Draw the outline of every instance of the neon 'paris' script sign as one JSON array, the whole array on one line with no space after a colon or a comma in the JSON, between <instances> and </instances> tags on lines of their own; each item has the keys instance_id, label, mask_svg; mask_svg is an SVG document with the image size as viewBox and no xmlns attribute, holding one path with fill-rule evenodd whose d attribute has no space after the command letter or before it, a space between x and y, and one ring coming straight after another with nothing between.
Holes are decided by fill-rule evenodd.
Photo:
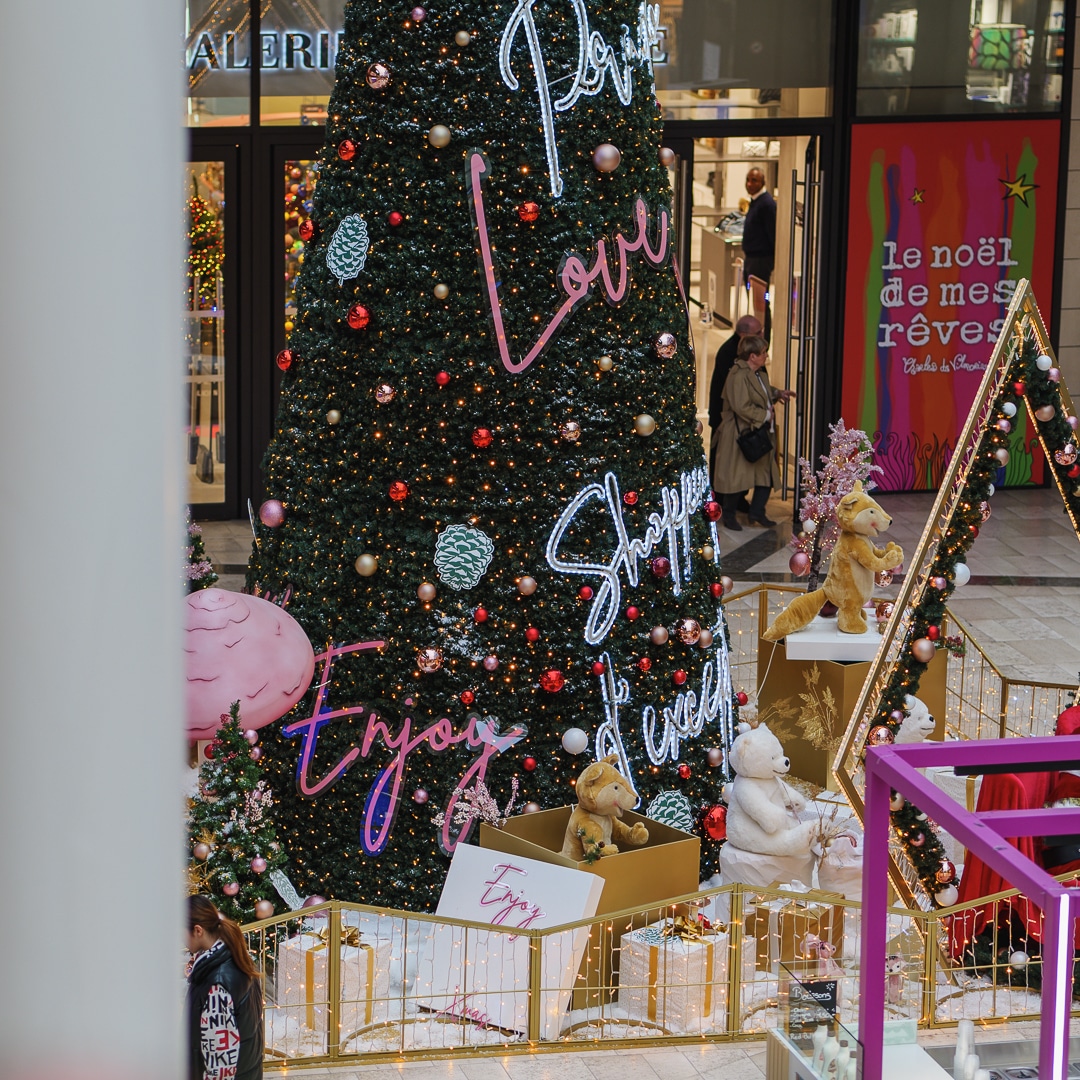
<instances>
[{"instance_id":1,"label":"neon 'paris' script sign","mask_svg":"<svg viewBox=\"0 0 1080 1080\"><path fill-rule=\"evenodd\" d=\"M561 325L592 292L598 278L608 303L618 305L626 299L630 288L629 255L640 251L650 264L659 269L667 259L669 243L669 214L662 206L657 213L656 248L649 245L649 213L644 199L638 198L634 205L635 236L631 241L622 233L616 233L614 240L616 266L613 274L608 253L608 241L602 237L596 241L595 257L588 268L582 256L572 252L565 256L559 272L559 283L566 297L528 352L518 360L511 356L504 326L480 180L489 169L483 153L474 150L469 156L467 180L479 239L480 253L498 349L505 368L512 373L524 371L544 351Z\"/></svg>"},{"instance_id":2,"label":"neon 'paris' script sign","mask_svg":"<svg viewBox=\"0 0 1080 1080\"><path fill-rule=\"evenodd\" d=\"M571 0L577 26L578 53L576 71L553 81L572 80L570 88L560 97L554 99L533 10L536 0L518 0L503 32L499 50L500 75L508 89L517 90L520 84L512 69L511 51L519 33L524 31L537 88L552 195L559 198L563 189L553 114L571 110L582 96L595 96L602 90L609 74L618 100L627 107L632 99L634 66L642 66L653 78L652 59L653 49L662 42L659 5L641 2L635 35L624 23L621 28L619 55L604 39L601 33L590 28L585 0Z\"/></svg>"}]
</instances>

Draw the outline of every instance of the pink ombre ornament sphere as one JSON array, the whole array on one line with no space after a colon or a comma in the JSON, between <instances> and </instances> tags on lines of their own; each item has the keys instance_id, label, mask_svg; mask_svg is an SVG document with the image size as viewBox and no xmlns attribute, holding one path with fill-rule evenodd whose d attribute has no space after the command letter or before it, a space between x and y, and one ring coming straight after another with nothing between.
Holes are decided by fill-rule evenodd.
<instances>
[{"instance_id":1,"label":"pink ombre ornament sphere","mask_svg":"<svg viewBox=\"0 0 1080 1080\"><path fill-rule=\"evenodd\" d=\"M271 499L264 502L259 508L259 518L262 524L270 528L276 528L284 523L286 515L284 506L280 500Z\"/></svg>"},{"instance_id":2,"label":"pink ombre ornament sphere","mask_svg":"<svg viewBox=\"0 0 1080 1080\"><path fill-rule=\"evenodd\" d=\"M307 908L317 906L327 902L323 896L316 894L312 894L304 900L301 906L303 908Z\"/></svg>"},{"instance_id":3,"label":"pink ombre ornament sphere","mask_svg":"<svg viewBox=\"0 0 1080 1080\"><path fill-rule=\"evenodd\" d=\"M256 918L261 920L271 918L274 914L274 906L272 902L268 900L263 899L256 902L254 909Z\"/></svg>"},{"instance_id":4,"label":"pink ombre ornament sphere","mask_svg":"<svg viewBox=\"0 0 1080 1080\"><path fill-rule=\"evenodd\" d=\"M267 862L262 856L255 856L250 862L250 866L253 872L261 874L265 872L267 868Z\"/></svg>"},{"instance_id":5,"label":"pink ombre ornament sphere","mask_svg":"<svg viewBox=\"0 0 1080 1080\"><path fill-rule=\"evenodd\" d=\"M789 568L792 574L799 577L809 574L810 568L810 559L806 552L794 552L789 561Z\"/></svg>"},{"instance_id":6,"label":"pink ombre ornament sphere","mask_svg":"<svg viewBox=\"0 0 1080 1080\"><path fill-rule=\"evenodd\" d=\"M226 883L221 887L224 894L231 897L237 895L240 890L239 882L231 881Z\"/></svg>"},{"instance_id":7,"label":"pink ombre ornament sphere","mask_svg":"<svg viewBox=\"0 0 1080 1080\"><path fill-rule=\"evenodd\" d=\"M261 748L257 747L253 747L249 752L249 756L252 761L256 762L260 761L263 753Z\"/></svg>"},{"instance_id":8,"label":"pink ombre ornament sphere","mask_svg":"<svg viewBox=\"0 0 1080 1080\"><path fill-rule=\"evenodd\" d=\"M253 729L248 729L244 731L244 736L249 745L254 746L256 745L259 739L257 731Z\"/></svg>"},{"instance_id":9,"label":"pink ombre ornament sphere","mask_svg":"<svg viewBox=\"0 0 1080 1080\"><path fill-rule=\"evenodd\" d=\"M306 692L314 672L314 651L299 623L277 605L259 597L212 588L191 593L185 598L186 610L184 648L186 663L187 733L192 740L211 740L234 701L241 701L241 720L246 730L258 730L285 715Z\"/></svg>"}]
</instances>

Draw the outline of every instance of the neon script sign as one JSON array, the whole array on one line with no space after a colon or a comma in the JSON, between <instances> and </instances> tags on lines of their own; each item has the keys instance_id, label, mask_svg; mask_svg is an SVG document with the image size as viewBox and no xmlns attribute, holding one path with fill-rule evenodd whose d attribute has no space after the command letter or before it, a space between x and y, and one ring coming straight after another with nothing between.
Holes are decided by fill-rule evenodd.
<instances>
[{"instance_id":1,"label":"neon script sign","mask_svg":"<svg viewBox=\"0 0 1080 1080\"><path fill-rule=\"evenodd\" d=\"M282 734L290 738L300 735L302 739L297 769L297 791L306 798L317 798L342 778L359 758L368 759L377 742L393 753L391 761L380 770L366 797L360 835L361 845L367 855L377 855L386 848L401 801L401 792L410 755L425 744L432 753L440 753L458 745L477 752L462 775L444 809L440 846L449 854L469 835L473 822L456 835L451 834L452 815L464 789L485 778L490 760L523 739L527 730L519 724L502 734L493 719L470 715L464 728L457 731L449 718L442 717L423 730L415 731L413 718L406 716L396 731L374 711L368 713L366 727L360 747L353 747L320 777L312 775L319 731L335 720L368 712L364 705L324 711L334 658L345 654L384 647L385 641L371 641L331 648L315 657L322 666L318 690L311 717L283 727Z\"/></svg>"},{"instance_id":2,"label":"neon script sign","mask_svg":"<svg viewBox=\"0 0 1080 1080\"><path fill-rule=\"evenodd\" d=\"M628 295L630 283L629 256L639 251L654 268L662 267L668 256L670 228L668 212L662 208L657 212L656 247L649 246L649 209L640 197L634 203L635 236L631 241L621 232L614 237L615 268L613 273L608 251L608 241L603 237L597 240L592 265L587 267L584 259L574 251L565 255L559 273L559 283L566 297L528 352L518 361L511 356L503 320L494 260L487 225L481 181L489 169L484 155L477 150L469 155L467 183L472 203L488 297L500 356L505 368L512 373L524 371L547 348L561 325L591 294L598 279L601 283L605 299L612 305L621 304Z\"/></svg>"},{"instance_id":3,"label":"neon script sign","mask_svg":"<svg viewBox=\"0 0 1080 1080\"><path fill-rule=\"evenodd\" d=\"M585 640L590 645L599 645L611 630L622 603L622 575L630 586L638 585L640 564L651 558L657 546L666 541L674 594L681 595L683 576L689 578L692 572L691 519L701 507L710 488L707 468L701 467L681 475L678 487L661 488L661 511L650 513L644 537L631 539L627 532L618 480L613 473L606 473L603 483L588 484L570 502L557 521L548 540L545 558L554 571L588 577L599 577L600 584L595 593L585 628ZM602 502L614 528L617 544L607 563L573 560L561 554L560 548L578 513L592 501ZM713 522L711 528L714 548L720 547Z\"/></svg>"},{"instance_id":4,"label":"neon script sign","mask_svg":"<svg viewBox=\"0 0 1080 1080\"><path fill-rule=\"evenodd\" d=\"M585 0L571 0L577 31L577 59L575 72L551 79L534 16L534 0L518 0L501 37L499 51L500 76L510 90L519 90L520 83L512 68L511 53L519 33L524 33L536 84L548 163L552 196L559 197L563 190L555 128L555 113L569 111L584 96L594 96L601 92L609 75L618 99L623 106L630 106L632 100L634 67L643 67L652 80L653 49L662 42L659 5L640 4L636 35L626 24L622 25L618 52L605 41L600 31L591 30ZM570 88L562 96L552 99L552 84L571 80Z\"/></svg>"}]
</instances>

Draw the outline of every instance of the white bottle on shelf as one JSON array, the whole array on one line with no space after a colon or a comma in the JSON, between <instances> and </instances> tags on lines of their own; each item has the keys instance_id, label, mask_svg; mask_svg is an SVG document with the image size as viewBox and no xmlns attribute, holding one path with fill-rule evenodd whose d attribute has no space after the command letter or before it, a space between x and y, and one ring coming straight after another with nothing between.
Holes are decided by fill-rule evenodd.
<instances>
[{"instance_id":1,"label":"white bottle on shelf","mask_svg":"<svg viewBox=\"0 0 1080 1080\"><path fill-rule=\"evenodd\" d=\"M965 1066L967 1058L974 1048L974 1022L969 1019L961 1019L958 1024L957 1033L957 1042L954 1054L953 1073L955 1080L963 1080Z\"/></svg>"},{"instance_id":2,"label":"white bottle on shelf","mask_svg":"<svg viewBox=\"0 0 1080 1080\"><path fill-rule=\"evenodd\" d=\"M822 1023L815 1028L812 1038L812 1045L811 1062L816 1069L820 1062L824 1045L828 1035L828 1026Z\"/></svg>"},{"instance_id":3,"label":"white bottle on shelf","mask_svg":"<svg viewBox=\"0 0 1080 1080\"><path fill-rule=\"evenodd\" d=\"M834 1074L838 1080L845 1080L848 1073L851 1060L851 1052L846 1042L841 1042L839 1050L835 1060L835 1070Z\"/></svg>"},{"instance_id":4,"label":"white bottle on shelf","mask_svg":"<svg viewBox=\"0 0 1080 1080\"><path fill-rule=\"evenodd\" d=\"M858 1073L858 1063L856 1058L852 1057L848 1065L846 1076L837 1078L839 1080L859 1080Z\"/></svg>"},{"instance_id":5,"label":"white bottle on shelf","mask_svg":"<svg viewBox=\"0 0 1080 1080\"><path fill-rule=\"evenodd\" d=\"M826 1077L835 1076L835 1071L836 1059L840 1049L840 1045L839 1041L835 1035L830 1035L824 1045L823 1050L822 1063L819 1072L822 1077Z\"/></svg>"},{"instance_id":6,"label":"white bottle on shelf","mask_svg":"<svg viewBox=\"0 0 1080 1080\"><path fill-rule=\"evenodd\" d=\"M980 1060L978 1054L972 1051L967 1058L964 1069L964 1076L965 1080L975 1080L975 1076L980 1067Z\"/></svg>"}]
</instances>

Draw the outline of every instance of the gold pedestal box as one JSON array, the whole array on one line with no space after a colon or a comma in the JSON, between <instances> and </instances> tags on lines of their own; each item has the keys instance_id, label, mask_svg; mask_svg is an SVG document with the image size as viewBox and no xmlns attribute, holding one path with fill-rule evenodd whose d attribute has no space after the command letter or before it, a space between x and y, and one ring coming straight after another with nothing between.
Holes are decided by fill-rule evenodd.
<instances>
[{"instance_id":1,"label":"gold pedestal box","mask_svg":"<svg viewBox=\"0 0 1080 1080\"><path fill-rule=\"evenodd\" d=\"M791 761L790 775L832 790L837 788L832 771L832 763L871 666L871 661L793 660L787 659L786 644L766 641L758 637L758 716L768 721L770 713L780 716L795 709L794 716L782 722L785 732L780 738ZM932 740L944 739L947 651L939 648L920 680L917 694L937 721Z\"/></svg>"},{"instance_id":2,"label":"gold pedestal box","mask_svg":"<svg viewBox=\"0 0 1080 1080\"><path fill-rule=\"evenodd\" d=\"M502 830L481 823L480 847L563 866L574 867L602 877L605 882L596 913L598 919L608 913L633 908L645 908L671 898L696 892L700 882L700 838L629 811L621 819L630 827L640 820L650 831L646 846L629 848L591 863L568 858L559 854L573 807L566 806L510 818ZM622 933L658 919L656 909L637 918L620 919L617 925L605 922L603 933L593 933L577 978L571 1008L576 1009L611 1003L617 983L618 949Z\"/></svg>"}]
</instances>

